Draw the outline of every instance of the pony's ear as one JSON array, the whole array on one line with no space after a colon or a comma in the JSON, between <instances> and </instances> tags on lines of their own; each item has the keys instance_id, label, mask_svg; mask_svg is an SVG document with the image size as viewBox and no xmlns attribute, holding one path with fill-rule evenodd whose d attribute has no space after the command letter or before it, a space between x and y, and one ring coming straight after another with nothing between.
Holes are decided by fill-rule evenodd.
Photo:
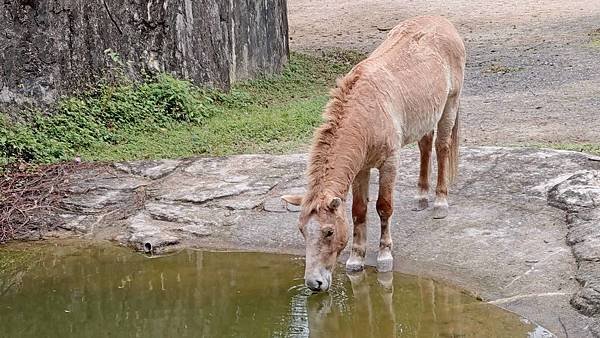
<instances>
[{"instance_id":1,"label":"pony's ear","mask_svg":"<svg viewBox=\"0 0 600 338\"><path fill-rule=\"evenodd\" d=\"M331 210L335 210L340 206L342 202L341 198L337 197L333 197L329 203L329 207Z\"/></svg>"},{"instance_id":2,"label":"pony's ear","mask_svg":"<svg viewBox=\"0 0 600 338\"><path fill-rule=\"evenodd\" d=\"M303 195L284 195L280 198L284 201L293 205L298 206L302 203L303 197Z\"/></svg>"}]
</instances>

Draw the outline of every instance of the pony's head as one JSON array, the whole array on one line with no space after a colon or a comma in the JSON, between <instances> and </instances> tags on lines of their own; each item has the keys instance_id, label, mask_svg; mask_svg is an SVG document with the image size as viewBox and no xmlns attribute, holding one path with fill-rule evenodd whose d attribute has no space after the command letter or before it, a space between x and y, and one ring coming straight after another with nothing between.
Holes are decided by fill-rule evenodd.
<instances>
[{"instance_id":1,"label":"pony's head","mask_svg":"<svg viewBox=\"0 0 600 338\"><path fill-rule=\"evenodd\" d=\"M312 291L326 291L331 287L332 275L338 256L348 243L348 223L345 204L340 197L325 194L310 201L304 201L302 195L285 195L281 198L288 203L302 206L298 225L301 233L305 240L306 244L305 283Z\"/></svg>"}]
</instances>

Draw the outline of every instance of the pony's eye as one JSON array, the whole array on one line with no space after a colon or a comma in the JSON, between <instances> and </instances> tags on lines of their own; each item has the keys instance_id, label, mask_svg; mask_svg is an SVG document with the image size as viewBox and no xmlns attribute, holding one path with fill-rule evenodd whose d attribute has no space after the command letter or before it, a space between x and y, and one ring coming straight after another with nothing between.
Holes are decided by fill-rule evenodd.
<instances>
[{"instance_id":1,"label":"pony's eye","mask_svg":"<svg viewBox=\"0 0 600 338\"><path fill-rule=\"evenodd\" d=\"M323 231L323 233L325 238L329 238L330 237L334 234L334 230L332 228L328 228Z\"/></svg>"}]
</instances>

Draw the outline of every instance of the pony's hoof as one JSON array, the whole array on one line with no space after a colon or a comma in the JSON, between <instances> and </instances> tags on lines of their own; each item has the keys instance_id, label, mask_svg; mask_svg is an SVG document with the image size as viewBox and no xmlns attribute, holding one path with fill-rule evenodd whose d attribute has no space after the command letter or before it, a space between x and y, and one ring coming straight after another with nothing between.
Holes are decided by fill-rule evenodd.
<instances>
[{"instance_id":1,"label":"pony's hoof","mask_svg":"<svg viewBox=\"0 0 600 338\"><path fill-rule=\"evenodd\" d=\"M351 257L346 263L346 271L349 272L359 272L364 270L364 262L357 260L353 260Z\"/></svg>"},{"instance_id":2,"label":"pony's hoof","mask_svg":"<svg viewBox=\"0 0 600 338\"><path fill-rule=\"evenodd\" d=\"M393 258L390 253L386 253L381 255L377 258L377 271L380 272L388 272L393 270Z\"/></svg>"},{"instance_id":3,"label":"pony's hoof","mask_svg":"<svg viewBox=\"0 0 600 338\"><path fill-rule=\"evenodd\" d=\"M417 199L416 202L416 206L411 210L416 211L421 211L427 209L429 206L429 202L427 198L423 198L421 199Z\"/></svg>"},{"instance_id":4,"label":"pony's hoof","mask_svg":"<svg viewBox=\"0 0 600 338\"><path fill-rule=\"evenodd\" d=\"M436 219L443 219L447 217L449 212L448 209L448 205L435 205L433 209L433 218Z\"/></svg>"}]
</instances>

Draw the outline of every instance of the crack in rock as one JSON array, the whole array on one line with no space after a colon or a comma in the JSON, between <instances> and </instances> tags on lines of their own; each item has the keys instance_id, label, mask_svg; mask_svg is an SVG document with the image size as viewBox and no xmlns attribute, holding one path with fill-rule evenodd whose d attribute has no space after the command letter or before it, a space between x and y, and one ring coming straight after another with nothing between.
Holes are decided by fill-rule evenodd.
<instances>
[{"instance_id":1,"label":"crack in rock","mask_svg":"<svg viewBox=\"0 0 600 338\"><path fill-rule=\"evenodd\" d=\"M248 179L238 182L225 182L217 177L203 176L204 177L191 178L187 175L174 174L164 181L159 186L152 189L151 195L159 197L162 200L166 200L199 204L203 204L217 200L232 197L237 197L239 202L250 196L263 196L280 181L276 179L264 179L258 178ZM262 203L261 199L256 205ZM235 204L232 208L236 209ZM250 206L249 209L255 206ZM243 209L247 207L240 207Z\"/></svg>"},{"instance_id":2,"label":"crack in rock","mask_svg":"<svg viewBox=\"0 0 600 338\"><path fill-rule=\"evenodd\" d=\"M226 210L218 210L207 208L200 208L194 205L185 205L173 203L148 202L145 207L146 211L153 219L175 223L180 223L206 227L209 226L229 226L234 224L234 218L231 212Z\"/></svg>"},{"instance_id":3,"label":"crack in rock","mask_svg":"<svg viewBox=\"0 0 600 338\"><path fill-rule=\"evenodd\" d=\"M98 214L104 212L111 207L118 207L129 200L132 196L132 192L117 190L99 189L90 191L84 194L78 194L72 195L66 198L61 202L61 206L64 210L80 214Z\"/></svg>"},{"instance_id":4,"label":"crack in rock","mask_svg":"<svg viewBox=\"0 0 600 338\"><path fill-rule=\"evenodd\" d=\"M161 160L157 161L147 161L125 162L115 163L114 166L117 169L129 174L146 177L155 180L165 177L176 170L178 168L186 162L180 160Z\"/></svg>"}]
</instances>

